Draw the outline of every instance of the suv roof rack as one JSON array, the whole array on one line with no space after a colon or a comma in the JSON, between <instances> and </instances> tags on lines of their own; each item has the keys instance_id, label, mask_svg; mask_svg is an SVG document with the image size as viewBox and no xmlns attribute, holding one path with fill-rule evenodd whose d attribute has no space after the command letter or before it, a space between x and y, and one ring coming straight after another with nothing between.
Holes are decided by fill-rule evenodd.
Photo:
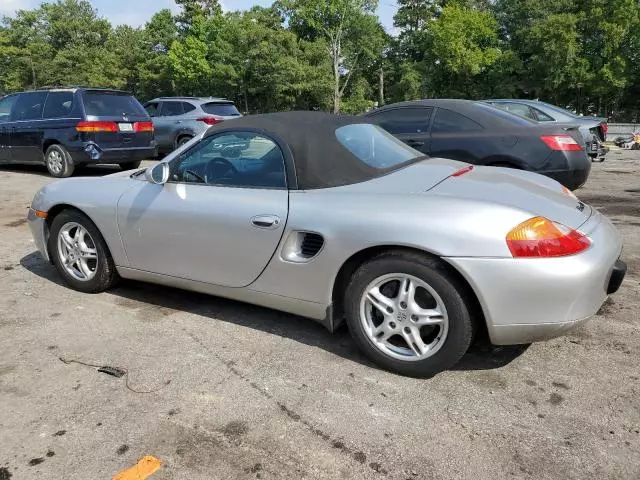
<instances>
[{"instance_id":1,"label":"suv roof rack","mask_svg":"<svg viewBox=\"0 0 640 480\"><path fill-rule=\"evenodd\" d=\"M128 93L130 93L123 90L107 87L93 87L81 85L48 85L39 87L31 91L37 91L57 89L69 89L67 90L76 89L99 90Z\"/></svg>"},{"instance_id":2,"label":"suv roof rack","mask_svg":"<svg viewBox=\"0 0 640 480\"><path fill-rule=\"evenodd\" d=\"M232 102L232 100L230 100L220 97L215 97L211 96L207 97L185 96L165 96L163 97L158 97L159 100L183 99L198 100L204 100L223 101Z\"/></svg>"}]
</instances>

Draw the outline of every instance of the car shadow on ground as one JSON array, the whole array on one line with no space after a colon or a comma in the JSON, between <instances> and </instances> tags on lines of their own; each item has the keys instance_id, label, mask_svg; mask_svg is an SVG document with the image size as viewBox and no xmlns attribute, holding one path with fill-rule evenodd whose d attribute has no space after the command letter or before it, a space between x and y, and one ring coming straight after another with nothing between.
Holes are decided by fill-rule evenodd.
<instances>
[{"instance_id":1,"label":"car shadow on ground","mask_svg":"<svg viewBox=\"0 0 640 480\"><path fill-rule=\"evenodd\" d=\"M38 176L49 177L53 180L54 179L48 172L44 165L21 165L14 164L10 165L4 165L0 166L0 172L20 173ZM121 171L121 168L117 165L90 165L75 169L74 176L78 177L87 176L103 176Z\"/></svg>"},{"instance_id":2,"label":"car shadow on ground","mask_svg":"<svg viewBox=\"0 0 640 480\"><path fill-rule=\"evenodd\" d=\"M347 328L343 326L333 334L314 321L297 316L261 307L213 296L141 282L125 280L107 293L120 298L115 301L119 306L143 313L145 318L166 316L174 312L186 312L216 321L223 321L287 338L311 346L321 348L331 353L373 368L378 368L357 350L349 335ZM526 351L528 345L504 347L495 347L482 340L473 344L463 359L452 369L461 371L497 369L507 365ZM54 266L45 261L39 252L33 252L20 259L20 265L30 272L66 288L68 288L56 271Z\"/></svg>"}]
</instances>

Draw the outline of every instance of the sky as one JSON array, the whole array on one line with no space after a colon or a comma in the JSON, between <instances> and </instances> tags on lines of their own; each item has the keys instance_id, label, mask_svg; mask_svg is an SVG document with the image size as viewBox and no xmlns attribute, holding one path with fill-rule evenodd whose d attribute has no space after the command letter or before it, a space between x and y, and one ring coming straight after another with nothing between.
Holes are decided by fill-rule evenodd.
<instances>
[{"instance_id":1,"label":"sky","mask_svg":"<svg viewBox=\"0 0 640 480\"><path fill-rule=\"evenodd\" d=\"M97 9L100 15L106 17L113 25L124 24L135 26L143 25L154 13L163 8L171 8L174 12L178 10L173 0L90 0L91 4ZM16 10L35 8L43 2L39 0L0 0L0 15L13 15ZM380 0L378 12L381 22L389 33L393 33L393 18L396 8L394 0ZM242 10L250 8L255 5L267 6L273 3L273 0L223 0L221 4L225 10Z\"/></svg>"}]
</instances>

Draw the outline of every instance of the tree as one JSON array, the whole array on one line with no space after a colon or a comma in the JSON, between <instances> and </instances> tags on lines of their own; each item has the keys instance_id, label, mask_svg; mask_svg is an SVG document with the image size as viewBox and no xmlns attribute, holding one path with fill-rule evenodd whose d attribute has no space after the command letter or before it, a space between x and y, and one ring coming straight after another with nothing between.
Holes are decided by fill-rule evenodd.
<instances>
[{"instance_id":1,"label":"tree","mask_svg":"<svg viewBox=\"0 0 640 480\"><path fill-rule=\"evenodd\" d=\"M380 35L379 23L375 13L378 0L283 0L281 4L293 31L303 38L311 41L321 39L327 43L327 53L331 60L334 83L333 88L333 113L340 113L342 98L352 76L367 58L380 53L375 51L379 45Z\"/></svg>"}]
</instances>

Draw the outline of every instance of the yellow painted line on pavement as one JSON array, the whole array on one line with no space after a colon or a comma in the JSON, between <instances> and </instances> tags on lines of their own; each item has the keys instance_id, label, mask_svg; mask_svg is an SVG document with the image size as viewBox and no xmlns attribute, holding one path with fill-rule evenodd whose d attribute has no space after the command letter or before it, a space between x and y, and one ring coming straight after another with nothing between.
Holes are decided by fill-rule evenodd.
<instances>
[{"instance_id":1,"label":"yellow painted line on pavement","mask_svg":"<svg viewBox=\"0 0 640 480\"><path fill-rule=\"evenodd\" d=\"M162 464L160 460L152 456L145 456L134 466L122 471L114 476L112 480L145 480L160 468Z\"/></svg>"}]
</instances>

